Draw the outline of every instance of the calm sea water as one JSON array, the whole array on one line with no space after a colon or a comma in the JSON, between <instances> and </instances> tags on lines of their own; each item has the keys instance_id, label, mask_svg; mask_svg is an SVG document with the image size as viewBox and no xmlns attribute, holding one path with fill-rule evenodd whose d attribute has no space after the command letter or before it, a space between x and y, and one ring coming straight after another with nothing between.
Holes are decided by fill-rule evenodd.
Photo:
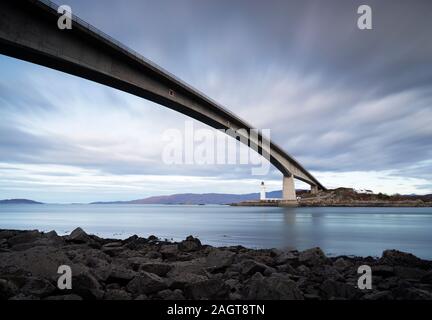
<instances>
[{"instance_id":1,"label":"calm sea water","mask_svg":"<svg viewBox=\"0 0 432 320\"><path fill-rule=\"evenodd\" d=\"M317 246L322 248L328 255L342 255L380 256L384 249L397 249L410 252L422 258L432 259L432 208L274 208L215 206L155 205L1 205L0 210L0 229L38 229L42 231L56 230L60 234L67 234L78 226L89 232L103 237L124 238L134 234L147 237L152 234L162 238L180 240L191 234L198 237L204 244L219 245L241 245L253 248L293 248L301 250Z\"/></svg>"}]
</instances>

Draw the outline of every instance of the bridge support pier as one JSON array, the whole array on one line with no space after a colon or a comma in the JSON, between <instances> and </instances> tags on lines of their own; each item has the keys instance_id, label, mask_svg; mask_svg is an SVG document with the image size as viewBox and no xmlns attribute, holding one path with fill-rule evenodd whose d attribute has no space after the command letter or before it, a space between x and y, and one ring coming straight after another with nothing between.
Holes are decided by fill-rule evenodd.
<instances>
[{"instance_id":1,"label":"bridge support pier","mask_svg":"<svg viewBox=\"0 0 432 320\"><path fill-rule=\"evenodd\" d=\"M310 193L314 195L318 193L318 186L315 185L311 185L311 188Z\"/></svg>"},{"instance_id":2,"label":"bridge support pier","mask_svg":"<svg viewBox=\"0 0 432 320\"><path fill-rule=\"evenodd\" d=\"M282 191L283 200L296 201L297 201L293 175L289 176L284 176L283 179L283 193Z\"/></svg>"}]
</instances>

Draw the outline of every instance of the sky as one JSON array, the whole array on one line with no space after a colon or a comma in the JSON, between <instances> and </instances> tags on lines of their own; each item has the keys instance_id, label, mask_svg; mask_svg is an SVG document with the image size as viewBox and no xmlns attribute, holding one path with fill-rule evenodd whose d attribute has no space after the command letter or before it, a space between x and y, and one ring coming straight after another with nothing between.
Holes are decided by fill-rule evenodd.
<instances>
[{"instance_id":1,"label":"sky","mask_svg":"<svg viewBox=\"0 0 432 320\"><path fill-rule=\"evenodd\" d=\"M93 0L65 0L75 14L143 55L212 98L258 129L270 129L270 138L296 159L328 188L344 186L392 194L432 194L432 1L360 1L332 0L328 1L164 0ZM210 129L204 125L181 114L141 98L80 78L0 55L0 198L23 198L59 203L139 199L147 196L191 192L249 193L259 191L259 183L264 180L269 191L281 189L282 175L274 167L264 176L251 175L251 165L168 164L163 161L164 135L170 129L183 131L191 120L195 129ZM359 30L357 9L362 3L372 7L373 30ZM304 183L296 182L296 188L308 188Z\"/></svg>"}]
</instances>

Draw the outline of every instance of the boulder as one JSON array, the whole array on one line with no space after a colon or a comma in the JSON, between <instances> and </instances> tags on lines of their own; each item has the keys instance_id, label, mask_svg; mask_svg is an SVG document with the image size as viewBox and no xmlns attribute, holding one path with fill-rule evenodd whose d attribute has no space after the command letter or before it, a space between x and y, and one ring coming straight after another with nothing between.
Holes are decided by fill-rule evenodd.
<instances>
[{"instance_id":1,"label":"boulder","mask_svg":"<svg viewBox=\"0 0 432 320\"><path fill-rule=\"evenodd\" d=\"M388 265L375 265L371 267L373 277L374 276L379 276L384 278L391 277L395 275L393 267Z\"/></svg>"},{"instance_id":2,"label":"boulder","mask_svg":"<svg viewBox=\"0 0 432 320\"><path fill-rule=\"evenodd\" d=\"M126 284L136 276L137 276L137 272L120 264L114 264L111 266L111 270L107 280L109 282L116 282L122 284Z\"/></svg>"},{"instance_id":3,"label":"boulder","mask_svg":"<svg viewBox=\"0 0 432 320\"><path fill-rule=\"evenodd\" d=\"M130 294L124 290L116 289L110 289L106 291L103 298L105 300L131 300L132 298L131 294Z\"/></svg>"},{"instance_id":4,"label":"boulder","mask_svg":"<svg viewBox=\"0 0 432 320\"><path fill-rule=\"evenodd\" d=\"M57 248L38 246L24 251L11 252L2 254L0 260L0 270L6 271L9 270L15 274L18 270L22 273L28 273L33 276L40 278L43 278L56 281L59 275L57 272L60 265L67 265L71 267L74 275L82 272L84 268L72 262L65 253L65 251Z\"/></svg>"},{"instance_id":5,"label":"boulder","mask_svg":"<svg viewBox=\"0 0 432 320\"><path fill-rule=\"evenodd\" d=\"M304 298L302 292L298 288L296 283L287 277L283 275L278 274L274 274L267 278L260 276L254 276L248 283L246 287L247 296L245 297L249 300L303 300Z\"/></svg>"},{"instance_id":6,"label":"boulder","mask_svg":"<svg viewBox=\"0 0 432 320\"><path fill-rule=\"evenodd\" d=\"M224 268L230 266L233 262L235 254L233 252L226 250L213 249L210 252L207 256L206 259L207 266L211 268L218 269Z\"/></svg>"},{"instance_id":7,"label":"boulder","mask_svg":"<svg viewBox=\"0 0 432 320\"><path fill-rule=\"evenodd\" d=\"M190 236L187 237L186 240L182 241L178 244L178 249L185 252L192 252L201 249L202 245L199 239L194 237L190 235Z\"/></svg>"},{"instance_id":8,"label":"boulder","mask_svg":"<svg viewBox=\"0 0 432 320\"><path fill-rule=\"evenodd\" d=\"M72 292L82 297L87 300L95 300L95 299L99 300L103 298L104 293L99 282L97 281L95 277L88 273L81 273L73 276L72 281Z\"/></svg>"},{"instance_id":9,"label":"boulder","mask_svg":"<svg viewBox=\"0 0 432 320\"><path fill-rule=\"evenodd\" d=\"M363 295L363 299L368 300L393 300L394 298L391 292L392 291L385 290L387 291L379 291L372 293L366 294L364 297Z\"/></svg>"},{"instance_id":10,"label":"boulder","mask_svg":"<svg viewBox=\"0 0 432 320\"><path fill-rule=\"evenodd\" d=\"M227 296L229 292L229 288L224 282L214 279L205 280L188 284L185 288L185 292L187 297L195 300L210 299L219 299L223 298Z\"/></svg>"},{"instance_id":11,"label":"boulder","mask_svg":"<svg viewBox=\"0 0 432 320\"><path fill-rule=\"evenodd\" d=\"M172 259L176 258L179 253L178 245L176 244L170 244L168 245L163 245L161 246L159 251L163 258L166 259Z\"/></svg>"},{"instance_id":12,"label":"boulder","mask_svg":"<svg viewBox=\"0 0 432 320\"><path fill-rule=\"evenodd\" d=\"M8 242L11 247L21 244L34 242L42 237L42 235L39 231L35 230L31 231L27 231L21 232L14 236L8 239Z\"/></svg>"},{"instance_id":13,"label":"boulder","mask_svg":"<svg viewBox=\"0 0 432 320\"><path fill-rule=\"evenodd\" d=\"M67 240L71 242L78 243L86 243L91 242L94 240L81 228L79 227L72 231L70 235L66 237Z\"/></svg>"},{"instance_id":14,"label":"boulder","mask_svg":"<svg viewBox=\"0 0 432 320\"><path fill-rule=\"evenodd\" d=\"M12 230L1 230L0 233L0 239L6 239L6 240L24 231Z\"/></svg>"},{"instance_id":15,"label":"boulder","mask_svg":"<svg viewBox=\"0 0 432 320\"><path fill-rule=\"evenodd\" d=\"M283 252L275 258L275 262L277 266L278 265L290 263L297 260L299 258L293 252L289 251L285 252Z\"/></svg>"},{"instance_id":16,"label":"boulder","mask_svg":"<svg viewBox=\"0 0 432 320\"><path fill-rule=\"evenodd\" d=\"M328 262L328 259L324 253L320 248L316 247L317 248L313 248L300 252L299 255L299 263L309 265L307 266L312 266L321 265Z\"/></svg>"},{"instance_id":17,"label":"boulder","mask_svg":"<svg viewBox=\"0 0 432 320\"><path fill-rule=\"evenodd\" d=\"M6 300L15 295L18 293L18 289L16 285L12 282L4 279L0 279L0 300Z\"/></svg>"},{"instance_id":18,"label":"boulder","mask_svg":"<svg viewBox=\"0 0 432 320\"><path fill-rule=\"evenodd\" d=\"M170 278L168 278L169 287L174 289L178 288L179 289L184 289L185 286L189 284L207 280L208 278L205 276L193 273L188 272L178 273L171 273L171 272L166 275Z\"/></svg>"},{"instance_id":19,"label":"boulder","mask_svg":"<svg viewBox=\"0 0 432 320\"><path fill-rule=\"evenodd\" d=\"M432 285L432 270L428 272L422 276L421 281L423 283L424 283Z\"/></svg>"},{"instance_id":20,"label":"boulder","mask_svg":"<svg viewBox=\"0 0 432 320\"><path fill-rule=\"evenodd\" d=\"M140 270L156 274L157 275L162 277L167 275L166 274L172 269L172 266L166 263L152 262L148 262L140 265Z\"/></svg>"},{"instance_id":21,"label":"boulder","mask_svg":"<svg viewBox=\"0 0 432 320\"><path fill-rule=\"evenodd\" d=\"M182 291L183 290L177 289L174 290L166 289L157 293L157 297L160 299L165 300L184 300L185 298Z\"/></svg>"},{"instance_id":22,"label":"boulder","mask_svg":"<svg viewBox=\"0 0 432 320\"><path fill-rule=\"evenodd\" d=\"M145 294L157 292L166 289L167 287L166 283L157 275L152 273L144 272L143 273L135 277L128 283L127 288L128 291L134 294Z\"/></svg>"},{"instance_id":23,"label":"boulder","mask_svg":"<svg viewBox=\"0 0 432 320\"><path fill-rule=\"evenodd\" d=\"M396 266L395 265L394 270L395 275L403 279L415 279L419 280L428 273L426 271L422 269L410 267L400 266Z\"/></svg>"},{"instance_id":24,"label":"boulder","mask_svg":"<svg viewBox=\"0 0 432 320\"><path fill-rule=\"evenodd\" d=\"M264 272L268 267L265 265L261 263L257 262L253 260L246 260L240 263L241 269L241 273L247 276L250 276L256 273L257 272L264 273Z\"/></svg>"},{"instance_id":25,"label":"boulder","mask_svg":"<svg viewBox=\"0 0 432 320\"><path fill-rule=\"evenodd\" d=\"M337 270L342 271L343 271L351 267L352 267L352 263L347 260L343 258L338 258L333 264L333 265Z\"/></svg>"},{"instance_id":26,"label":"boulder","mask_svg":"<svg viewBox=\"0 0 432 320\"><path fill-rule=\"evenodd\" d=\"M396 250L385 250L382 255L383 256L379 259L380 264L385 264L393 266L400 266L413 267L425 269L429 269L431 264L417 257L412 254Z\"/></svg>"},{"instance_id":27,"label":"boulder","mask_svg":"<svg viewBox=\"0 0 432 320\"><path fill-rule=\"evenodd\" d=\"M356 297L359 293L359 291L352 285L346 283L328 279L324 281L320 287L320 288L324 295L324 298L329 299L333 298L352 299Z\"/></svg>"},{"instance_id":28,"label":"boulder","mask_svg":"<svg viewBox=\"0 0 432 320\"><path fill-rule=\"evenodd\" d=\"M20 288L20 292L26 295L32 295L42 297L48 296L50 295L58 289L52 284L48 280L32 277L26 277L24 285Z\"/></svg>"}]
</instances>

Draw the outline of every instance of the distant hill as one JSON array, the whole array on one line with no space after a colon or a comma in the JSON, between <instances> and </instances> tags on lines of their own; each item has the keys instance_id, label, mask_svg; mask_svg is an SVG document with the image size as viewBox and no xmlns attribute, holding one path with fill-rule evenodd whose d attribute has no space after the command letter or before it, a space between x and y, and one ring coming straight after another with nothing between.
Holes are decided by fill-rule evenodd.
<instances>
[{"instance_id":1,"label":"distant hill","mask_svg":"<svg viewBox=\"0 0 432 320\"><path fill-rule=\"evenodd\" d=\"M43 204L42 202L32 201L34 200L22 199L7 199L3 200L0 200L0 204Z\"/></svg>"},{"instance_id":2,"label":"distant hill","mask_svg":"<svg viewBox=\"0 0 432 320\"><path fill-rule=\"evenodd\" d=\"M94 202L90 204L195 204L227 204L250 200L259 200L259 193L241 194L232 194L210 193L199 194L189 193L178 194L163 196L154 196L142 199L127 201L101 202ZM279 190L266 193L267 198L282 198L282 191Z\"/></svg>"}]
</instances>

